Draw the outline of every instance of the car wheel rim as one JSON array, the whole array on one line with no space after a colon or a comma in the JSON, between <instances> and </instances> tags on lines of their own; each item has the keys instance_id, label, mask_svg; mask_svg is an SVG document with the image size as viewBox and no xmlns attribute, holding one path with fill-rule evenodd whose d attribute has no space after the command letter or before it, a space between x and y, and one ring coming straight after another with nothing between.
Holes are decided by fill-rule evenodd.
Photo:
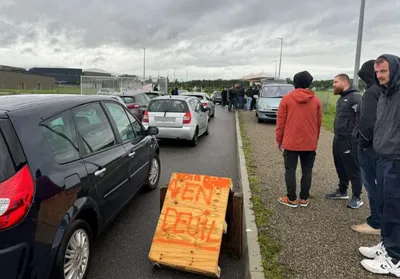
<instances>
[{"instance_id":1,"label":"car wheel rim","mask_svg":"<svg viewBox=\"0 0 400 279\"><path fill-rule=\"evenodd\" d=\"M68 243L65 254L64 263L64 279L81 279L84 277L88 264L90 251L89 238L87 234L83 229L78 229L80 230L75 231Z\"/></svg>"},{"instance_id":2,"label":"car wheel rim","mask_svg":"<svg viewBox=\"0 0 400 279\"><path fill-rule=\"evenodd\" d=\"M155 158L153 158L151 167L150 171L149 180L150 184L153 185L155 184L158 178L159 172L159 164L157 159Z\"/></svg>"}]
</instances>

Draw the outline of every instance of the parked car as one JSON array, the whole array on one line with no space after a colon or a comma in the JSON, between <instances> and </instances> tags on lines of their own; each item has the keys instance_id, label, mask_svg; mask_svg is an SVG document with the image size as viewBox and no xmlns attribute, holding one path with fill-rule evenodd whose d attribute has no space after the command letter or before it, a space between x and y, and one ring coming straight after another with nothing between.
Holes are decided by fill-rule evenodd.
<instances>
[{"instance_id":1,"label":"parked car","mask_svg":"<svg viewBox=\"0 0 400 279\"><path fill-rule=\"evenodd\" d=\"M155 137L159 129L150 127L146 130L138 120L120 103L104 96L40 95L24 95L0 96L0 270L2 279L31 278L50 279L85 278L93 252L93 244L95 239L127 204L140 189L154 190L158 184L160 176L159 146Z\"/></svg>"},{"instance_id":2,"label":"parked car","mask_svg":"<svg viewBox=\"0 0 400 279\"><path fill-rule=\"evenodd\" d=\"M153 99L160 96L164 96L165 94L164 92L160 91L149 91L151 92L146 92L146 95L151 99Z\"/></svg>"},{"instance_id":3,"label":"parked car","mask_svg":"<svg viewBox=\"0 0 400 279\"><path fill-rule=\"evenodd\" d=\"M272 120L276 120L277 117L277 113L279 106L282 97L288 94L293 90L294 90L294 86L290 84L263 84L259 94L257 97L256 106L256 117L258 117L258 122L260 122Z\"/></svg>"},{"instance_id":4,"label":"parked car","mask_svg":"<svg viewBox=\"0 0 400 279\"><path fill-rule=\"evenodd\" d=\"M145 111L151 99L150 98L145 92L141 92L137 93L130 93L121 95L117 95L126 103L128 109L140 120L142 119L144 111Z\"/></svg>"},{"instance_id":5,"label":"parked car","mask_svg":"<svg viewBox=\"0 0 400 279\"><path fill-rule=\"evenodd\" d=\"M213 92L212 97L214 105L215 104L222 104L222 93L220 92Z\"/></svg>"},{"instance_id":6,"label":"parked car","mask_svg":"<svg viewBox=\"0 0 400 279\"><path fill-rule=\"evenodd\" d=\"M201 101L202 105L206 108L209 108L208 112L210 117L214 117L215 115L215 105L212 100L208 95L207 93L201 92L198 92L194 93L183 93L182 96L192 96L197 98Z\"/></svg>"},{"instance_id":7,"label":"parked car","mask_svg":"<svg viewBox=\"0 0 400 279\"><path fill-rule=\"evenodd\" d=\"M121 97L114 95L105 95L103 96L107 96L107 97L115 100L122 104L123 106L127 107L127 106L124 101L123 101Z\"/></svg>"},{"instance_id":8,"label":"parked car","mask_svg":"<svg viewBox=\"0 0 400 279\"><path fill-rule=\"evenodd\" d=\"M97 91L97 95L110 95L117 94L117 93L114 89L110 88L102 88Z\"/></svg>"},{"instance_id":9,"label":"parked car","mask_svg":"<svg viewBox=\"0 0 400 279\"><path fill-rule=\"evenodd\" d=\"M156 127L160 130L156 137L159 139L168 139L189 140L192 146L196 146L198 142L198 138L203 135L208 135L208 112L209 108L205 108L201 103L198 98L191 96L174 96L164 96L154 99L150 102L142 120L144 127Z\"/></svg>"}]
</instances>

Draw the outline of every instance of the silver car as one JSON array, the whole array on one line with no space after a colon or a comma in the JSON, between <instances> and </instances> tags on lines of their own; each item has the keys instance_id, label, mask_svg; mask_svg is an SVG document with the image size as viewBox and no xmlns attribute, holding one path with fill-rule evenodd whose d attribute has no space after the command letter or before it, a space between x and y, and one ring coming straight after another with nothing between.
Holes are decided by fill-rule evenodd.
<instances>
[{"instance_id":1,"label":"silver car","mask_svg":"<svg viewBox=\"0 0 400 279\"><path fill-rule=\"evenodd\" d=\"M151 126L159 129L157 136L156 134L157 139L168 139L189 140L192 146L196 146L198 142L199 137L203 135L208 135L208 108L205 108L197 97L189 96L169 95L171 96L162 96L151 100L143 116L142 123L146 129Z\"/></svg>"},{"instance_id":2,"label":"silver car","mask_svg":"<svg viewBox=\"0 0 400 279\"><path fill-rule=\"evenodd\" d=\"M260 123L264 121L275 121L277 117L278 108L282 97L288 94L295 89L293 85L289 84L263 84L259 94L256 98L257 98L256 105L256 117L258 117L258 122Z\"/></svg>"},{"instance_id":3,"label":"silver car","mask_svg":"<svg viewBox=\"0 0 400 279\"><path fill-rule=\"evenodd\" d=\"M215 105L213 101L209 96L207 93L201 92L195 92L193 93L184 93L180 96L192 96L198 98L201 102L204 107L210 109L208 110L210 118L215 116Z\"/></svg>"}]
</instances>

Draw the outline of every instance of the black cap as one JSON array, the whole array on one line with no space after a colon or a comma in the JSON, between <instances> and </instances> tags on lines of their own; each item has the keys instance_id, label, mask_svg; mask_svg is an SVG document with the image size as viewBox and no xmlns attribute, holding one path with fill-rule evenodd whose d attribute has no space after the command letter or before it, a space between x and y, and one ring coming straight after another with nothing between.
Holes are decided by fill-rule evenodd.
<instances>
[{"instance_id":1,"label":"black cap","mask_svg":"<svg viewBox=\"0 0 400 279\"><path fill-rule=\"evenodd\" d=\"M308 88L311 84L313 80L313 78L311 74L307 71L303 71L298 73L294 75L294 85L296 89L299 88Z\"/></svg>"}]
</instances>

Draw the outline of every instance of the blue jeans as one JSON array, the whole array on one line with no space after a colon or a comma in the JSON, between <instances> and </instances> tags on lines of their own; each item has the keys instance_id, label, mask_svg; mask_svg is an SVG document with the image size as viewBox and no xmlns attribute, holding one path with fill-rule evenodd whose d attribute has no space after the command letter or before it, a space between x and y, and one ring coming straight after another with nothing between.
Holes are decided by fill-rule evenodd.
<instances>
[{"instance_id":1,"label":"blue jeans","mask_svg":"<svg viewBox=\"0 0 400 279\"><path fill-rule=\"evenodd\" d=\"M238 108L241 109L243 109L244 97L245 96L239 96L238 98L239 104Z\"/></svg>"},{"instance_id":2,"label":"blue jeans","mask_svg":"<svg viewBox=\"0 0 400 279\"><path fill-rule=\"evenodd\" d=\"M384 246L389 256L397 260L400 260L400 160L388 159L382 157L378 159L377 170L378 185L382 185L382 191L377 191L383 196L383 206L381 206L382 212L381 234Z\"/></svg>"},{"instance_id":3,"label":"blue jeans","mask_svg":"<svg viewBox=\"0 0 400 279\"><path fill-rule=\"evenodd\" d=\"M361 172L362 180L368 196L370 208L370 215L366 221L368 225L375 229L380 229L381 225L382 215L379 209L379 207L382 202L377 193L379 187L383 187L377 183L377 157L375 152L372 146L364 150L359 150L359 160Z\"/></svg>"}]
</instances>

